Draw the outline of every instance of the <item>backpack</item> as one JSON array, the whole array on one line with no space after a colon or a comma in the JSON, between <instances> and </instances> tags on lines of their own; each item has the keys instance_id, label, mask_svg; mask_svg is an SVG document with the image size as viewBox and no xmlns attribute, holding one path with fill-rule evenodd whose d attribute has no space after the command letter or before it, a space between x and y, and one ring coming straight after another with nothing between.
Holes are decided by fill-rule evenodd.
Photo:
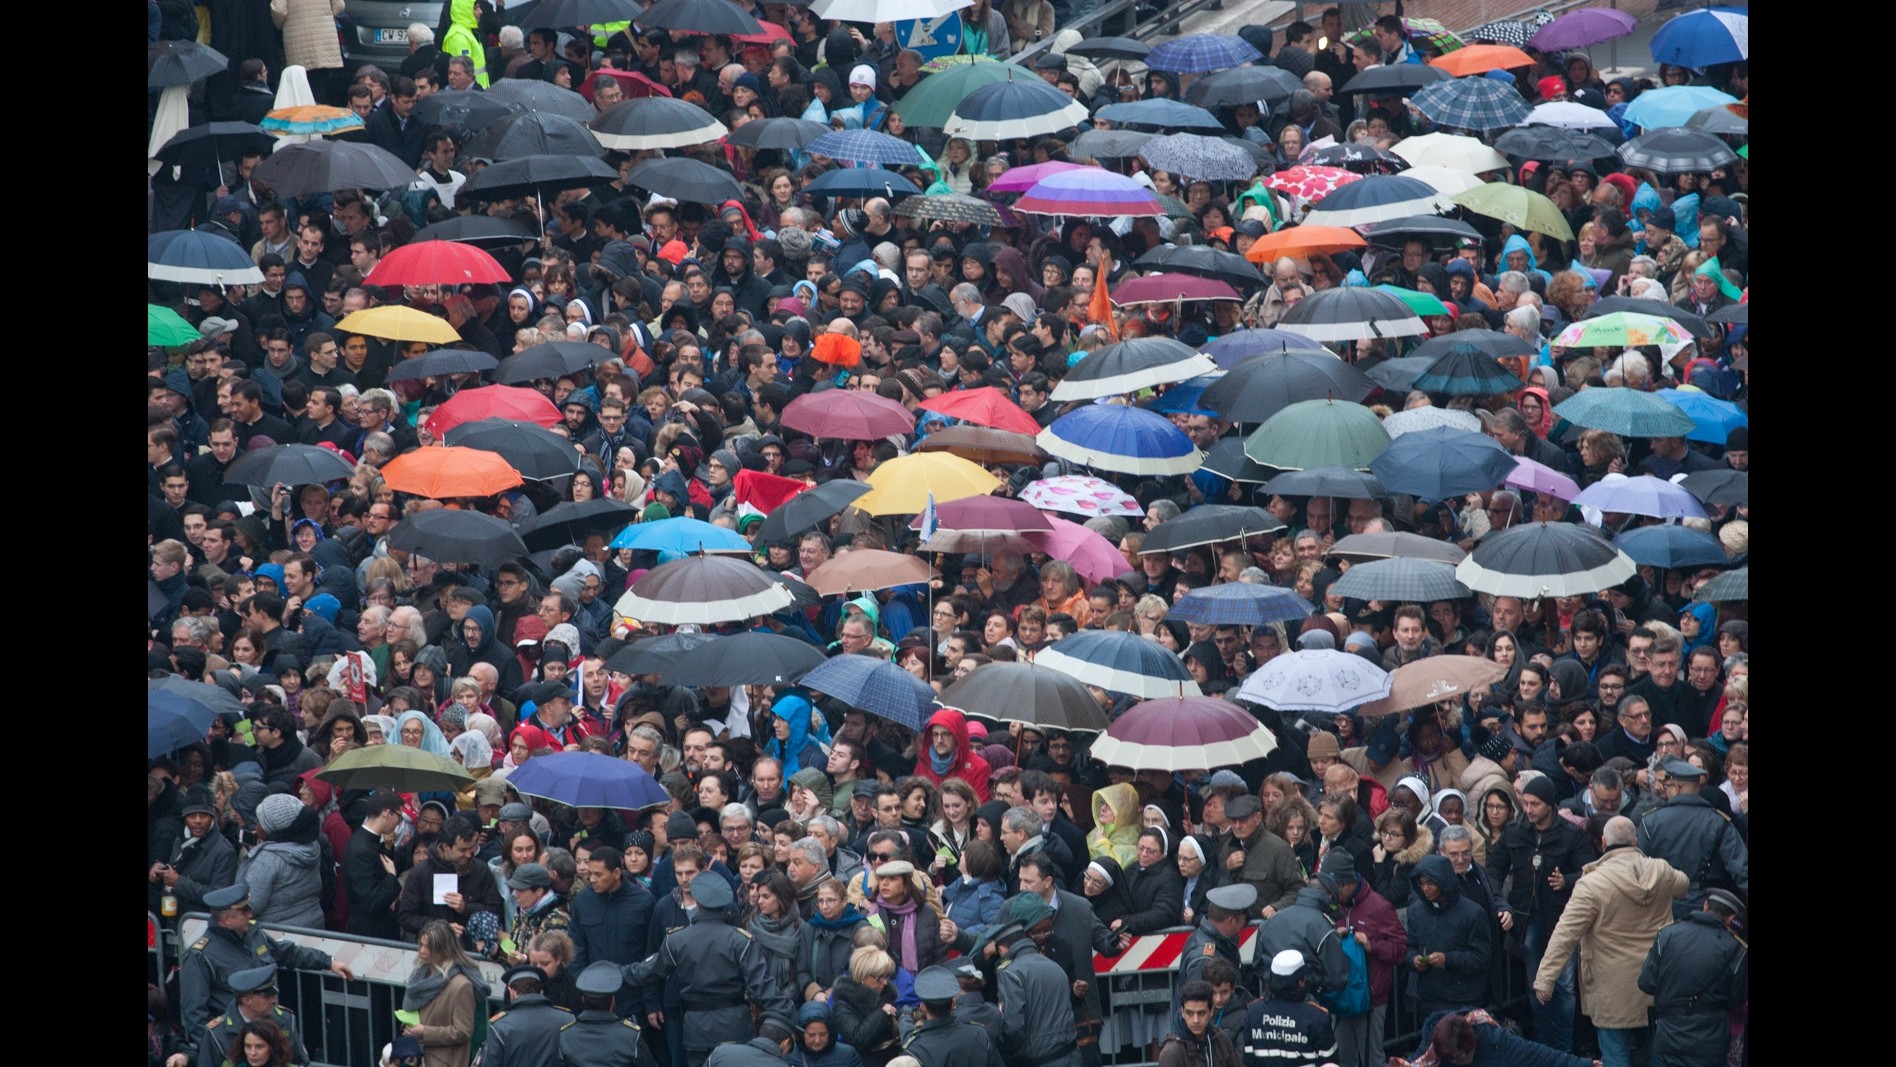
<instances>
[{"instance_id":1,"label":"backpack","mask_svg":"<svg viewBox=\"0 0 1896 1067\"><path fill-rule=\"evenodd\" d=\"M1342 933L1339 939L1342 949L1350 964L1350 978L1342 988L1322 993L1319 999L1339 1017L1352 1017L1368 1014L1372 1006L1366 952L1350 931Z\"/></svg>"}]
</instances>

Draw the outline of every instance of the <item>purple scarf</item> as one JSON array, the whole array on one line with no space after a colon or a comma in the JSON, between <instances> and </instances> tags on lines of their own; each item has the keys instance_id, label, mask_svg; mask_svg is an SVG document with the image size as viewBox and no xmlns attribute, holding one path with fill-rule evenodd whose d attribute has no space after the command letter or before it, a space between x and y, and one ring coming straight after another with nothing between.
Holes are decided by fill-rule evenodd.
<instances>
[{"instance_id":1,"label":"purple scarf","mask_svg":"<svg viewBox=\"0 0 1896 1067\"><path fill-rule=\"evenodd\" d=\"M879 915L887 913L898 917L901 927L901 938L899 964L912 974L920 970L915 931L916 914L922 899L914 893L911 886L909 898L904 905L892 905L878 897L872 908L872 914ZM887 933L887 919L881 923Z\"/></svg>"}]
</instances>

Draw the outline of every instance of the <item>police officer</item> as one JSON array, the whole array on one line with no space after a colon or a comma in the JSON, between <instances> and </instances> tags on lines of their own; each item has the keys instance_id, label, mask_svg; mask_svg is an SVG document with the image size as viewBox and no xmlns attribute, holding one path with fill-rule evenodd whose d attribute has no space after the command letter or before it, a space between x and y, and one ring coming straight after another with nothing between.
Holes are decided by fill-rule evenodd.
<instances>
[{"instance_id":1,"label":"police officer","mask_svg":"<svg viewBox=\"0 0 1896 1067\"><path fill-rule=\"evenodd\" d=\"M921 1002L920 1013L923 1021L903 1040L903 1051L925 1067L1001 1067L1002 1062L994 1042L983 1027L957 1017L956 1002L962 994L962 986L955 973L944 965L922 969L915 977L914 990Z\"/></svg>"},{"instance_id":2,"label":"police officer","mask_svg":"<svg viewBox=\"0 0 1896 1067\"><path fill-rule=\"evenodd\" d=\"M1249 1006L1242 1032L1242 1053L1246 1062L1261 1067L1309 1067L1332 1061L1337 1055L1336 1031L1328 1011L1308 997L1306 957L1297 949L1285 949L1272 956L1268 970L1268 995Z\"/></svg>"},{"instance_id":3,"label":"police officer","mask_svg":"<svg viewBox=\"0 0 1896 1067\"><path fill-rule=\"evenodd\" d=\"M277 1004L276 965L271 963L230 974L229 983L236 1001L230 1011L211 1021L196 1037L198 1067L219 1067L227 1061L235 1062L241 1058L241 1050L231 1049L238 1031L249 1022L271 1019L289 1036L294 1062L300 1065L310 1062L295 1014ZM167 1063L184 1063L184 1055L174 1055Z\"/></svg>"},{"instance_id":4,"label":"police officer","mask_svg":"<svg viewBox=\"0 0 1896 1067\"><path fill-rule=\"evenodd\" d=\"M1639 989L1653 996L1654 1032L1653 1062L1658 1067L1721 1067L1728 1062L1730 1036L1727 1012L1746 1001L1748 993L1748 945L1739 935L1743 928L1745 908L1736 896L1723 888L1706 892L1702 909L1660 931L1638 977Z\"/></svg>"},{"instance_id":5,"label":"police officer","mask_svg":"<svg viewBox=\"0 0 1896 1067\"><path fill-rule=\"evenodd\" d=\"M618 964L600 961L583 968L574 983L583 1008L577 1017L562 1027L559 1038L560 1062L571 1067L656 1067L655 1060L645 1046L637 1023L616 1016L614 1002L623 985L623 975Z\"/></svg>"},{"instance_id":6,"label":"police officer","mask_svg":"<svg viewBox=\"0 0 1896 1067\"><path fill-rule=\"evenodd\" d=\"M950 966L957 979L961 990L954 1004L957 1019L983 1027L994 1045L998 1048L1002 1030L1001 1017L996 1007L983 997L986 979L975 957L962 957L950 962Z\"/></svg>"},{"instance_id":7,"label":"police officer","mask_svg":"<svg viewBox=\"0 0 1896 1067\"><path fill-rule=\"evenodd\" d=\"M774 1015L764 1017L757 1027L757 1036L743 1043L733 1041L718 1045L708 1054L707 1067L782 1067L795 1043L793 1029L789 1023Z\"/></svg>"},{"instance_id":8,"label":"police officer","mask_svg":"<svg viewBox=\"0 0 1896 1067\"><path fill-rule=\"evenodd\" d=\"M1709 888L1735 888L1741 893L1748 893L1748 848L1728 818L1700 796L1705 771L1683 759L1669 758L1663 764L1655 785L1670 796L1666 802L1639 821L1638 843L1643 854L1663 859L1690 878L1690 886L1685 896L1673 902L1674 920L1682 921L1699 909Z\"/></svg>"},{"instance_id":9,"label":"police officer","mask_svg":"<svg viewBox=\"0 0 1896 1067\"><path fill-rule=\"evenodd\" d=\"M636 983L677 975L684 1012L683 1037L687 1067L703 1067L712 1049L724 1042L750 1037L753 1032L747 997L781 1020L793 1017L794 1005L788 990L770 976L761 951L754 944L749 933L731 926L726 912L734 898L730 883L714 870L691 879L690 893L697 906L689 926L666 937L658 952L640 962L623 966L624 981Z\"/></svg>"},{"instance_id":10,"label":"police officer","mask_svg":"<svg viewBox=\"0 0 1896 1067\"><path fill-rule=\"evenodd\" d=\"M1053 908L1035 893L1020 893L1002 905L991 947L1005 959L997 968L998 1005L1002 1018L1001 1046L1009 1067L1079 1067L1081 1061L1069 979L1059 965L1044 955L1044 947L1052 938Z\"/></svg>"},{"instance_id":11,"label":"police officer","mask_svg":"<svg viewBox=\"0 0 1896 1067\"><path fill-rule=\"evenodd\" d=\"M483 1067L556 1067L559 1063L561 1030L574 1018L570 1012L552 1003L543 992L547 979L546 973L536 966L522 965L511 968L502 975L508 992L509 1006L491 1017L482 1060Z\"/></svg>"},{"instance_id":12,"label":"police officer","mask_svg":"<svg viewBox=\"0 0 1896 1067\"><path fill-rule=\"evenodd\" d=\"M1206 894L1207 907L1185 945L1180 958L1180 968L1174 994L1188 982L1202 980L1205 965L1215 958L1224 958L1242 975L1239 937L1257 900L1257 889L1253 884L1240 882L1212 889Z\"/></svg>"},{"instance_id":13,"label":"police officer","mask_svg":"<svg viewBox=\"0 0 1896 1067\"><path fill-rule=\"evenodd\" d=\"M211 927L184 951L180 964L181 1011L186 1034L194 1034L231 1009L233 993L229 983L232 975L270 961L284 968L306 970L327 969L348 980L354 977L350 968L321 951L268 937L253 921L246 883L240 882L204 895L204 903L211 911Z\"/></svg>"}]
</instances>

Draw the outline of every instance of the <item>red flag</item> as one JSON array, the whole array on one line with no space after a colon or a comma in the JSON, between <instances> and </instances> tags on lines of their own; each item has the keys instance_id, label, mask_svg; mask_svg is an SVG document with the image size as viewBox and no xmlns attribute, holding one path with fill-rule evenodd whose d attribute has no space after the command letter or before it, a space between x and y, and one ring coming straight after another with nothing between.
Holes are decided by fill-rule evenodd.
<instances>
[{"instance_id":1,"label":"red flag","mask_svg":"<svg viewBox=\"0 0 1896 1067\"><path fill-rule=\"evenodd\" d=\"M733 480L733 493L740 514L767 515L807 488L801 480L746 469L737 472Z\"/></svg>"},{"instance_id":2,"label":"red flag","mask_svg":"<svg viewBox=\"0 0 1896 1067\"><path fill-rule=\"evenodd\" d=\"M1093 295L1089 305L1088 316L1091 323L1102 326L1113 340L1117 341L1119 337L1112 311L1112 306L1108 289L1108 277L1111 267L1110 261L1103 258L1095 268L1095 283Z\"/></svg>"}]
</instances>

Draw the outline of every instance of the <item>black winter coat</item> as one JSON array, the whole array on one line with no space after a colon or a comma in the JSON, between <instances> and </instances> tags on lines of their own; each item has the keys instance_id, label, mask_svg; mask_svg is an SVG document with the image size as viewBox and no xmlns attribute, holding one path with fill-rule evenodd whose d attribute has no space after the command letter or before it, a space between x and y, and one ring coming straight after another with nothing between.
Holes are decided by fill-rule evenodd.
<instances>
[{"instance_id":1,"label":"black winter coat","mask_svg":"<svg viewBox=\"0 0 1896 1067\"><path fill-rule=\"evenodd\" d=\"M350 904L347 933L396 940L401 936L400 925L391 907L400 895L402 886L398 878L383 867L380 857L387 855L379 836L366 828L358 827L353 832L344 850L343 870L346 898Z\"/></svg>"},{"instance_id":2,"label":"black winter coat","mask_svg":"<svg viewBox=\"0 0 1896 1067\"><path fill-rule=\"evenodd\" d=\"M1438 854L1425 857L1412 873L1412 900L1408 910L1409 956L1404 969L1412 978L1414 995L1421 1001L1478 1005L1484 995L1493 947L1492 920L1474 903L1464 898L1450 861ZM1417 973L1412 964L1414 957L1443 952L1445 965ZM1426 874L1442 889L1440 900L1430 903L1421 891L1420 880Z\"/></svg>"}]
</instances>

